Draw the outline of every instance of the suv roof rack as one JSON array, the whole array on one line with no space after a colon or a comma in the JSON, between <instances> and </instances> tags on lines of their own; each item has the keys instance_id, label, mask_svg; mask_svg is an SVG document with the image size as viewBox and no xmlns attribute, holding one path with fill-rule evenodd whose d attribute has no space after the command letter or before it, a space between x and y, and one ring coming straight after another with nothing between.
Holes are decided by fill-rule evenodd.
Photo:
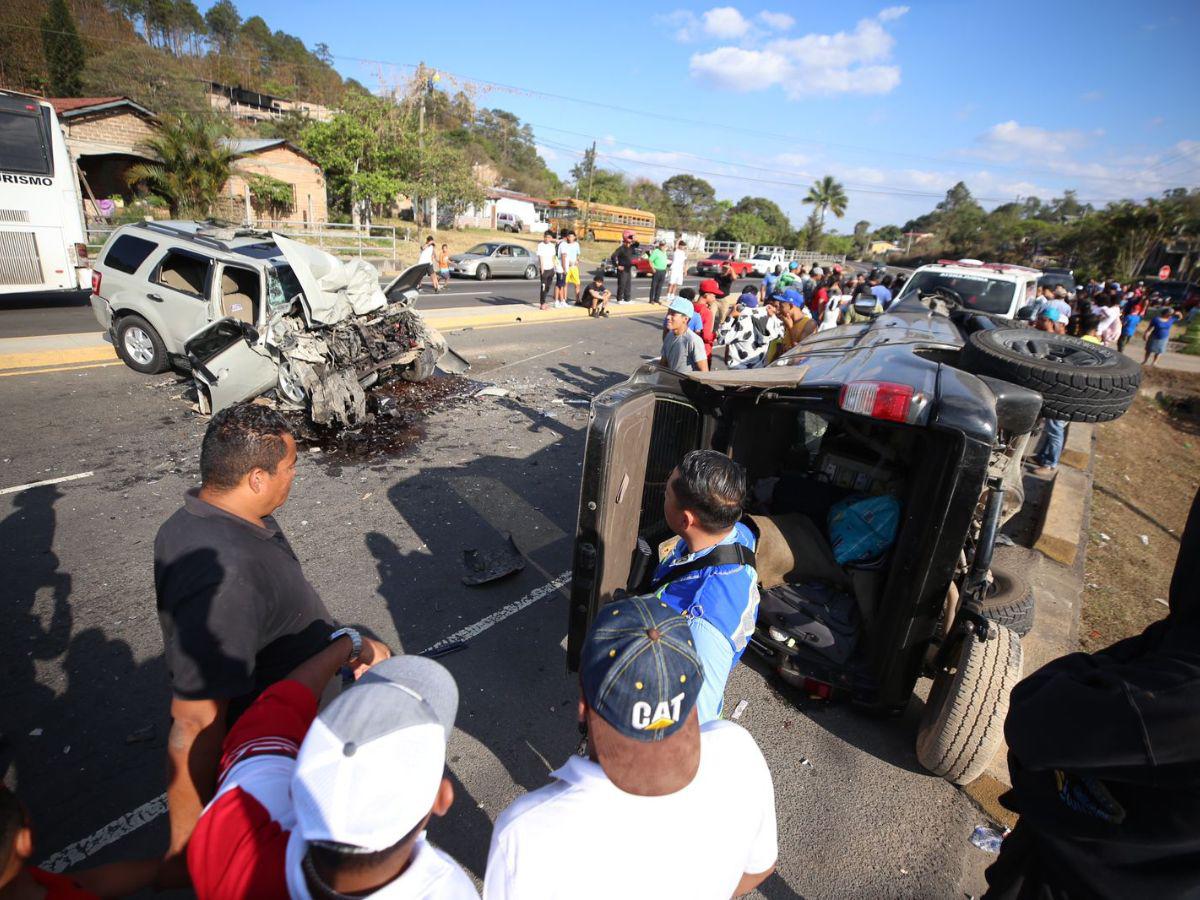
<instances>
[{"instance_id":1,"label":"suv roof rack","mask_svg":"<svg viewBox=\"0 0 1200 900\"><path fill-rule=\"evenodd\" d=\"M230 247L224 242L208 235L159 222L148 221L140 223L144 228L166 235L207 245L224 252L231 252Z\"/></svg>"}]
</instances>

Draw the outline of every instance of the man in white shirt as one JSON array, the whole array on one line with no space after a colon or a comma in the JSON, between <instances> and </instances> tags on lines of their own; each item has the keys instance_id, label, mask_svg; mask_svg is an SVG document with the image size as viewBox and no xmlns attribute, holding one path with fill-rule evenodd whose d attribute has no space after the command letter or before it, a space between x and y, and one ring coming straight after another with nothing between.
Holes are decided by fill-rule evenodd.
<instances>
[{"instance_id":1,"label":"man in white shirt","mask_svg":"<svg viewBox=\"0 0 1200 900\"><path fill-rule=\"evenodd\" d=\"M752 736L731 721L717 720L700 727L695 705L703 680L702 666L693 646L687 619L653 596L627 598L602 607L582 648L580 720L587 728L588 757L574 756L553 775L554 783L517 799L497 820L491 841L484 890L486 900L560 898L727 898L751 892L773 872L777 856L777 831L771 774Z\"/></svg>"},{"instance_id":2,"label":"man in white shirt","mask_svg":"<svg viewBox=\"0 0 1200 900\"><path fill-rule=\"evenodd\" d=\"M682 285L686 271L687 261L686 245L684 241L680 240L673 251L669 273L666 300L667 306L677 294L679 289Z\"/></svg>"},{"instance_id":3,"label":"man in white shirt","mask_svg":"<svg viewBox=\"0 0 1200 900\"><path fill-rule=\"evenodd\" d=\"M556 269L555 263L557 251L553 233L547 230L543 235L543 241L536 246L536 253L539 265L540 285L539 309L546 310L546 295L556 289L554 285Z\"/></svg>"},{"instance_id":4,"label":"man in white shirt","mask_svg":"<svg viewBox=\"0 0 1200 900\"><path fill-rule=\"evenodd\" d=\"M434 263L436 250L435 238L432 235L427 237L425 245L421 249L418 260L418 264L427 266L426 273L430 276L435 292L440 292L441 287Z\"/></svg>"}]
</instances>

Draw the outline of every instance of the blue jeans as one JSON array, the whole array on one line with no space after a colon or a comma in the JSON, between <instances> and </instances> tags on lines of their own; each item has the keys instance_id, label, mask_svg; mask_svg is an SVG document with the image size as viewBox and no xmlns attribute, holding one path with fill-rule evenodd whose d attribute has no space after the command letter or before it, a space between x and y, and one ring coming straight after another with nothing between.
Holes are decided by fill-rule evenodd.
<instances>
[{"instance_id":1,"label":"blue jeans","mask_svg":"<svg viewBox=\"0 0 1200 900\"><path fill-rule=\"evenodd\" d=\"M1045 440L1039 453L1035 456L1035 460L1039 465L1050 468L1056 468L1064 445L1067 422L1063 420L1045 419L1043 428Z\"/></svg>"},{"instance_id":2,"label":"blue jeans","mask_svg":"<svg viewBox=\"0 0 1200 900\"><path fill-rule=\"evenodd\" d=\"M733 647L728 638L709 622L699 618L689 618L689 625L696 651L701 662L704 675L704 682L696 704L700 724L720 718L726 684L735 662Z\"/></svg>"}]
</instances>

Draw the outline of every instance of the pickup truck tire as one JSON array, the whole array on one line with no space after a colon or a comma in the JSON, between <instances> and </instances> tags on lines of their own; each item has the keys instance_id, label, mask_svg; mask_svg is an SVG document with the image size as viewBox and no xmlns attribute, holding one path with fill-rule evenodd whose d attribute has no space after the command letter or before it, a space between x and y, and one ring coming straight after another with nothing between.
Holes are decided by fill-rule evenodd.
<instances>
[{"instance_id":1,"label":"pickup truck tire","mask_svg":"<svg viewBox=\"0 0 1200 900\"><path fill-rule=\"evenodd\" d=\"M1100 422L1116 419L1126 411L1136 395L1141 381L1141 369L1137 362L1114 349L1067 336L1047 333L1028 328L1000 328L972 333L962 349L961 364L968 371L1001 379L1040 392L1043 397L1043 416L1067 421Z\"/></svg>"},{"instance_id":2,"label":"pickup truck tire","mask_svg":"<svg viewBox=\"0 0 1200 900\"><path fill-rule=\"evenodd\" d=\"M144 374L158 374L165 371L169 366L168 354L160 336L154 328L143 318L134 314L128 314L119 319L115 333L117 353L125 364L135 371Z\"/></svg>"},{"instance_id":3,"label":"pickup truck tire","mask_svg":"<svg viewBox=\"0 0 1200 900\"><path fill-rule=\"evenodd\" d=\"M947 666L936 674L918 729L916 748L919 762L931 772L959 785L969 783L983 774L1002 742L1004 721L1008 710L1010 692L1022 675L1022 650L1018 636L1004 626L994 626L998 634L984 642L969 634L957 638L957 647L952 648Z\"/></svg>"},{"instance_id":4,"label":"pickup truck tire","mask_svg":"<svg viewBox=\"0 0 1200 900\"><path fill-rule=\"evenodd\" d=\"M992 565L992 581L981 603L981 612L988 619L1006 627L1022 638L1033 628L1035 603L1033 593L1028 582L1020 572Z\"/></svg>"}]
</instances>

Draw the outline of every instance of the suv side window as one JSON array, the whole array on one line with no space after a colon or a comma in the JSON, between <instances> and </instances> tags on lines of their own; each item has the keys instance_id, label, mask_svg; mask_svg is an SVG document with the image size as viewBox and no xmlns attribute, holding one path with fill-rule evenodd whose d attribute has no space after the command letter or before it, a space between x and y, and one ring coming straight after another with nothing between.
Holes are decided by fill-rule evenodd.
<instances>
[{"instance_id":1,"label":"suv side window","mask_svg":"<svg viewBox=\"0 0 1200 900\"><path fill-rule=\"evenodd\" d=\"M159 264L151 280L168 288L203 299L206 295L209 273L211 269L211 260L191 253L170 249Z\"/></svg>"},{"instance_id":2,"label":"suv side window","mask_svg":"<svg viewBox=\"0 0 1200 900\"><path fill-rule=\"evenodd\" d=\"M151 241L131 235L122 235L116 239L105 255L103 264L123 273L133 274L155 249L157 245Z\"/></svg>"}]
</instances>

